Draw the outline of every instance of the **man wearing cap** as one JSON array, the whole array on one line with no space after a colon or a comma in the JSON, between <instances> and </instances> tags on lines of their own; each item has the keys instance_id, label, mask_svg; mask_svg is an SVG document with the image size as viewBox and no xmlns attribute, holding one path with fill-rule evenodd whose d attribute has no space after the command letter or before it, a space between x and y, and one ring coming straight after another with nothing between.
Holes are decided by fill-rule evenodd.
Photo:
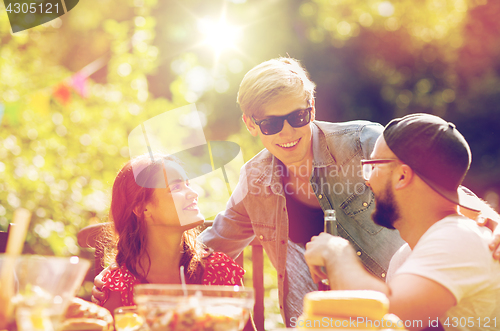
<instances>
[{"instance_id":1,"label":"man wearing cap","mask_svg":"<svg viewBox=\"0 0 500 331\"><path fill-rule=\"evenodd\" d=\"M307 244L305 257L315 280L326 276L319 267L325 266L332 289L368 289L381 291L387 295L390 301L390 311L402 319L408 329L415 330L423 329L438 318L445 329L472 330L500 330L500 321L496 321L500 314L500 264L494 260L488 246L493 238L492 231L458 213L458 205L474 211L481 207L476 197L460 187L470 165L471 155L467 142L454 126L438 117L426 114L413 114L391 121L376 142L370 160L362 160L364 177L375 196L375 209L372 216L375 223L390 229L397 229L412 251L387 284L366 272L349 243L344 239L323 233ZM398 259L398 252L393 259ZM341 265L343 272L338 272Z\"/></svg>"}]
</instances>

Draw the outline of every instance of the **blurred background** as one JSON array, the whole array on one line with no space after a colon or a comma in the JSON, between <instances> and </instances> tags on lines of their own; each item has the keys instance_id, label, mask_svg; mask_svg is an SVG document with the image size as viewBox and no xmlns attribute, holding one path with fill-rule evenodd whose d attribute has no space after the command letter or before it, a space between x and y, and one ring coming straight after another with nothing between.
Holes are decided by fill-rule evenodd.
<instances>
[{"instance_id":1,"label":"blurred background","mask_svg":"<svg viewBox=\"0 0 500 331\"><path fill-rule=\"evenodd\" d=\"M171 109L194 103L199 111L206 140L231 140L239 144L246 162L263 147L244 128L236 101L237 90L245 73L260 62L281 56L297 58L306 67L317 86L316 103L318 119L327 121L370 120L385 125L392 118L415 112L433 113L454 123L471 145L474 161L464 184L498 210L500 188L500 1L496 0L225 0L212 1L202 0L82 0L70 12L41 26L13 34L4 6L0 4L0 230L6 230L15 208L28 208L33 214L24 252L59 256L78 255L92 259L93 251L78 248L76 237L78 230L92 223L106 221L111 187L116 173L129 158L127 138L132 129L144 121ZM280 324L274 271L267 261L265 278L266 294L266 325L269 329ZM88 298L92 277L91 273L80 295ZM222 189L214 186L204 188L207 192Z\"/></svg>"}]
</instances>

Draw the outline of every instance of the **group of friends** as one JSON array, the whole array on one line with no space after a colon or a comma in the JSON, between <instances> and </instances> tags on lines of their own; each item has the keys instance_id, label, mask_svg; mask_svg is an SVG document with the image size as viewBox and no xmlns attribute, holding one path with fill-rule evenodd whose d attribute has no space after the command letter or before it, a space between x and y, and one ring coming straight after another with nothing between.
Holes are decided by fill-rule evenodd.
<instances>
[{"instance_id":1,"label":"group of friends","mask_svg":"<svg viewBox=\"0 0 500 331\"><path fill-rule=\"evenodd\" d=\"M239 181L224 211L217 215L212 226L200 234L198 228L205 221L197 205L198 197L178 159L158 154L141 156L131 160L119 171L113 186L109 218L113 223L114 249L107 251L115 266L104 270L95 280L93 300L112 311L115 307L133 304L132 290L135 283L180 283L183 277L189 284L241 285L244 270L233 261L254 238L258 238L277 272L280 310L286 325L301 315L303 299L306 293L317 290L319 280L328 279L332 290L376 290L386 294L390 302L390 311L403 320L422 320L424 325L408 329L424 329L427 321L439 319L441 329L500 330L500 283L500 218L496 212L461 184L471 164L471 151L466 141L453 124L431 114L414 114L392 120L386 127L367 121L336 123L316 121L315 86L304 67L293 58L279 58L260 63L245 75L239 89L237 101L243 113L242 118L250 134L259 137L265 148L242 167ZM324 210L336 210L338 236L323 233ZM139 185L136 179L139 169L151 184ZM459 319L464 318L469 322L463 326Z\"/></svg>"}]
</instances>

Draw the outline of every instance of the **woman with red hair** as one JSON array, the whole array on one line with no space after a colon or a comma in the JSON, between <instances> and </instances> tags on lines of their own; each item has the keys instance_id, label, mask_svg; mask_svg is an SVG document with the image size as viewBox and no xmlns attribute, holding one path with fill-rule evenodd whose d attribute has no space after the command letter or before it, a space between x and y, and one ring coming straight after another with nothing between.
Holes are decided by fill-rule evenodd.
<instances>
[{"instance_id":1,"label":"woman with red hair","mask_svg":"<svg viewBox=\"0 0 500 331\"><path fill-rule=\"evenodd\" d=\"M108 261L116 262L117 268L113 268L103 276L105 299L101 304L112 312L116 307L133 305L133 288L136 284L149 283L180 284L183 275L187 284L226 285L241 285L244 270L223 253L210 251L195 238L199 233L198 226L204 223L204 219L197 205L198 194L190 187L188 177L177 159L156 154L140 156L126 163L116 176L113 186L109 217L115 227L111 232L113 244L106 255ZM184 275L180 274L180 266L184 266Z\"/></svg>"}]
</instances>

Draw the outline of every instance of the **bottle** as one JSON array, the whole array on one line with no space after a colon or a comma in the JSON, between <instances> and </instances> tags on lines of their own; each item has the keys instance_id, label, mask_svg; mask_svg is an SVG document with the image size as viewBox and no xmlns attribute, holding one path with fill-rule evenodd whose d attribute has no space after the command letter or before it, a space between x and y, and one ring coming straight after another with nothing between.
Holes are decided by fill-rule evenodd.
<instances>
[{"instance_id":1,"label":"bottle","mask_svg":"<svg viewBox=\"0 0 500 331\"><path fill-rule=\"evenodd\" d=\"M328 233L332 235L337 236L337 223L336 219L335 210L331 209L329 209L324 211L324 232ZM322 279L318 284L318 290L321 291L325 291L330 290L328 279Z\"/></svg>"},{"instance_id":2,"label":"bottle","mask_svg":"<svg viewBox=\"0 0 500 331\"><path fill-rule=\"evenodd\" d=\"M332 235L337 236L337 222L336 217L335 210L331 209L329 209L324 211L324 232L328 233Z\"/></svg>"}]
</instances>

